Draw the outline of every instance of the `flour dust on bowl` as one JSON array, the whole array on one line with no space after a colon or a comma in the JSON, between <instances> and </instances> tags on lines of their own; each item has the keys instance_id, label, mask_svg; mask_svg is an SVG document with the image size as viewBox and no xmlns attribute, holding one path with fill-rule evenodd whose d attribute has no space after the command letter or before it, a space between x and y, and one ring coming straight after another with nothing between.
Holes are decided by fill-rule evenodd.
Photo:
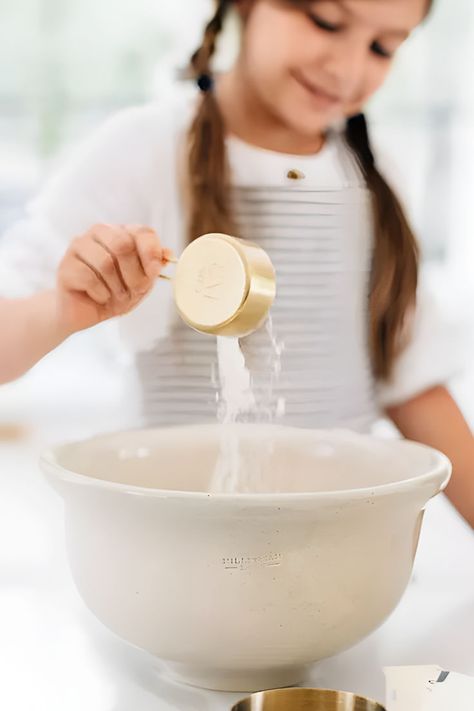
<instances>
[{"instance_id":1,"label":"flour dust on bowl","mask_svg":"<svg viewBox=\"0 0 474 711\"><path fill-rule=\"evenodd\" d=\"M209 494L225 428L214 425L135 431L104 435L86 441L59 446L43 454L40 464L48 479L64 499L67 548L72 573L79 592L97 618L120 637L164 660L172 677L197 686L230 691L255 691L301 683L309 666L356 643L381 624L397 604L409 581L425 504L445 486L450 476L450 462L435 450L407 441L382 441L344 431L322 431L254 424L233 426L245 454L265 452L265 462L258 468L262 493Z\"/></svg>"}]
</instances>

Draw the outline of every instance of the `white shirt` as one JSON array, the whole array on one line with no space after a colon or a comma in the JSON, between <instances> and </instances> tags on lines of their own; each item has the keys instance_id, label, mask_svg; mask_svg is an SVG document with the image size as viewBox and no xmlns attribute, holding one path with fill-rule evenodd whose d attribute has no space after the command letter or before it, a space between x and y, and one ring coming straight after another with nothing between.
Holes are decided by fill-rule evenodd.
<instances>
[{"instance_id":1,"label":"white shirt","mask_svg":"<svg viewBox=\"0 0 474 711\"><path fill-rule=\"evenodd\" d=\"M421 295L413 327L411 342L399 358L390 383L376 383L371 372L367 342L369 277L372 249L372 218L367 191L355 162L339 131L331 131L324 147L316 156L293 156L255 148L231 136L226 140L232 175L232 196L240 235L258 243L269 253L277 272L277 296L272 312L274 335L284 346L280 377L268 395L268 337L264 329L242 340L242 347L254 378L254 386L261 399L282 397L287 403L283 423L311 427L342 426L368 431L382 407L402 402L436 384L444 383L458 367L457 358L447 346L445 325L439 320L434 304ZM162 104L150 104L120 111L95 132L27 207L25 217L10 228L0 242L0 292L2 296L19 297L54 286L56 269L71 239L96 223L123 224L146 224L156 229L164 244L178 254L187 245L180 173L183 143L198 97L194 88L180 88ZM151 293L133 313L119 319L121 337L135 358L141 389L143 424L161 425L214 420L216 416L216 389L210 378L216 361L215 338L191 331L177 316L169 284L159 280ZM297 182L286 177L292 168L305 175Z\"/></svg>"}]
</instances>

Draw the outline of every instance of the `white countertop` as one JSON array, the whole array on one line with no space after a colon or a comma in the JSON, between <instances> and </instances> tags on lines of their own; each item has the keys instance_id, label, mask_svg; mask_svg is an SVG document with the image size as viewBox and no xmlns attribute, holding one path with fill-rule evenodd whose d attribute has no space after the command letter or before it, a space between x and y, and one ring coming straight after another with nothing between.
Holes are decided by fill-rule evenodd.
<instances>
[{"instance_id":1,"label":"white countertop","mask_svg":"<svg viewBox=\"0 0 474 711\"><path fill-rule=\"evenodd\" d=\"M244 694L220 694L178 685L161 677L150 656L123 643L102 626L85 607L74 588L68 570L64 544L62 500L46 484L37 466L37 456L42 447L54 439L76 437L87 434L71 425L62 432L56 427L54 438L37 434L24 442L0 444L0 708L5 711L225 711ZM307 685L349 690L384 700L383 666L434 663L448 669L474 675L474 535L443 497L438 497L428 508L413 578L402 602L386 623L366 640L345 653L317 665Z\"/></svg>"}]
</instances>

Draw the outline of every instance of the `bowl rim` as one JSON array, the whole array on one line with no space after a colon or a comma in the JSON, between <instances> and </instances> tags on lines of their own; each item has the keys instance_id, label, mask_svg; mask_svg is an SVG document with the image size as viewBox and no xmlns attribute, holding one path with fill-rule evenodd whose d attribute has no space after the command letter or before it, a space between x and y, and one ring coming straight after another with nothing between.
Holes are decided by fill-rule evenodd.
<instances>
[{"instance_id":1,"label":"bowl rim","mask_svg":"<svg viewBox=\"0 0 474 711\"><path fill-rule=\"evenodd\" d=\"M252 699L261 697L266 694L278 695L281 693L282 696L293 694L297 697L299 692L315 692L321 694L341 694L346 697L367 702L373 705L378 709L385 711L385 707L381 702L369 697L353 692L343 691L329 688L309 687L299 686L297 687L291 687L276 689L270 689L250 694L242 698L231 707L230 711L238 711L243 704L252 700Z\"/></svg>"},{"instance_id":2,"label":"bowl rim","mask_svg":"<svg viewBox=\"0 0 474 711\"><path fill-rule=\"evenodd\" d=\"M221 493L156 488L110 481L72 471L58 462L58 454L70 447L92 444L101 440L105 441L121 435L143 435L163 429L216 428L215 424L210 425L188 425L169 428L145 428L104 433L73 441L66 442L44 449L39 456L40 467L47 476L53 480L135 497L197 501L237 503L252 506L287 504L320 501L332 504L340 502L348 503L348 496L353 503L365 499L377 499L396 493L400 494L438 481L438 493L446 487L450 479L452 466L447 456L430 446L405 439L397 439L391 440L371 435L362 434L340 428L328 429L305 429L306 433L311 432L315 435L334 436L348 436L359 439L372 440L401 448L422 450L431 455L432 465L429 471L403 480L373 486L315 492ZM269 427L287 430L292 428L263 424L262 428Z\"/></svg>"}]
</instances>

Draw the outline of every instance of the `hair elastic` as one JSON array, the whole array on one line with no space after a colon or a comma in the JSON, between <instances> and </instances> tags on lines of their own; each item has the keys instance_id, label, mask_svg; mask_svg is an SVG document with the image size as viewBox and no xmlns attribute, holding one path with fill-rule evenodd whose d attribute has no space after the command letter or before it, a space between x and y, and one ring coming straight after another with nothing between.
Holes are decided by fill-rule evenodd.
<instances>
[{"instance_id":1,"label":"hair elastic","mask_svg":"<svg viewBox=\"0 0 474 711\"><path fill-rule=\"evenodd\" d=\"M208 74L202 73L197 79L197 84L200 90L204 93L206 93L212 90L214 86L214 81L212 77Z\"/></svg>"}]
</instances>

